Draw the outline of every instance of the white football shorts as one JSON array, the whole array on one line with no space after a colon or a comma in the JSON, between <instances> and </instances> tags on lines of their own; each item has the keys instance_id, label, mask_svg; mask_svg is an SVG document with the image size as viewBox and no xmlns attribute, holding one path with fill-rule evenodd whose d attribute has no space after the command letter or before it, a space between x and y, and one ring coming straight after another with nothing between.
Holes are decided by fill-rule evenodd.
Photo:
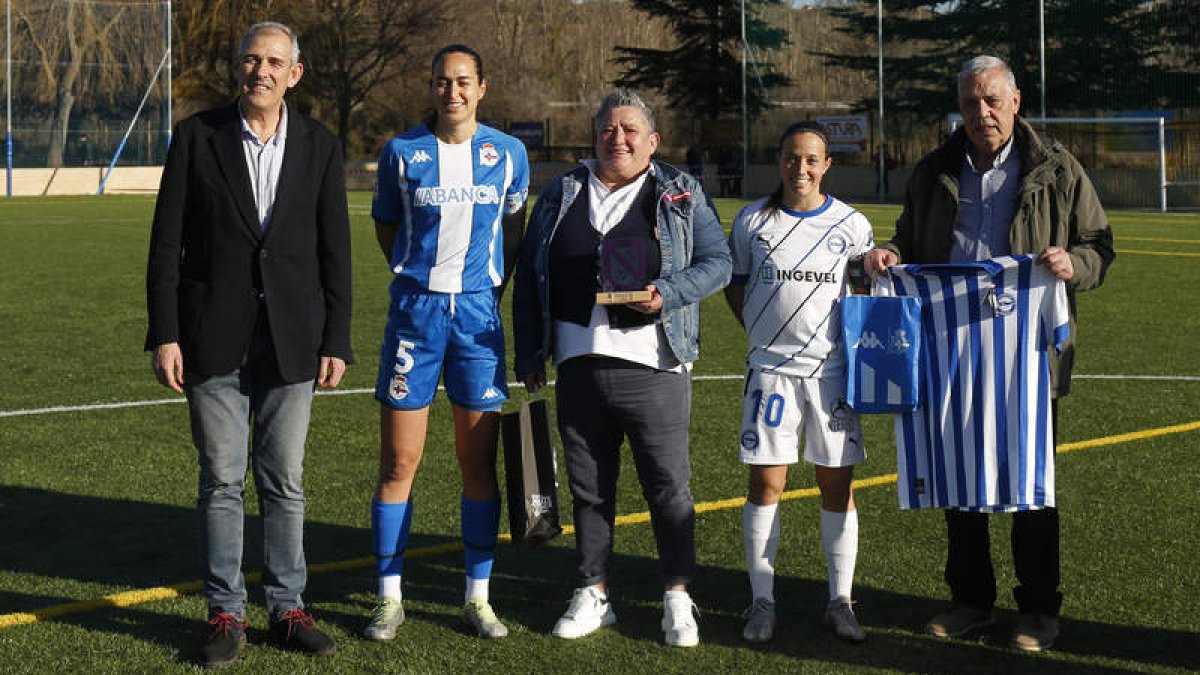
<instances>
[{"instance_id":1,"label":"white football shorts","mask_svg":"<svg viewBox=\"0 0 1200 675\"><path fill-rule=\"evenodd\" d=\"M866 456L858 414L847 404L845 380L840 377L818 378L804 378L749 369L745 378L741 432L739 437L740 459L743 463L759 465L797 464L800 436L804 436L804 460L813 464L830 467L852 466L865 460Z\"/></svg>"}]
</instances>

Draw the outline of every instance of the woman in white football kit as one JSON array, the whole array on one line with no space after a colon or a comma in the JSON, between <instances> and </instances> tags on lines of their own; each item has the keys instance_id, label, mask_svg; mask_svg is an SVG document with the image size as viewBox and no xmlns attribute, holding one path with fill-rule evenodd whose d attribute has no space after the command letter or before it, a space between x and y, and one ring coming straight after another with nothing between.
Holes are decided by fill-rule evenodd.
<instances>
[{"instance_id":1,"label":"woman in white football kit","mask_svg":"<svg viewBox=\"0 0 1200 675\"><path fill-rule=\"evenodd\" d=\"M845 357L841 339L840 299L848 294L847 263L874 247L870 224L859 211L820 191L822 178L831 166L826 133L819 123L804 120L786 128L778 146L781 184L772 195L746 206L736 217L729 239L734 264L732 281L725 291L729 306L747 331L749 347L739 442L741 461L749 465L749 489L743 516L745 552L753 599L742 636L750 642L770 641L775 625L773 583L780 524L779 500L786 484L788 466L799 461L800 436L804 435L804 459L813 465L821 494L820 529L828 569L830 598L823 617L838 637L856 642L866 639L851 607L851 590L858 543L858 523L851 488L854 465L866 459L858 417L846 402Z\"/></svg>"}]
</instances>

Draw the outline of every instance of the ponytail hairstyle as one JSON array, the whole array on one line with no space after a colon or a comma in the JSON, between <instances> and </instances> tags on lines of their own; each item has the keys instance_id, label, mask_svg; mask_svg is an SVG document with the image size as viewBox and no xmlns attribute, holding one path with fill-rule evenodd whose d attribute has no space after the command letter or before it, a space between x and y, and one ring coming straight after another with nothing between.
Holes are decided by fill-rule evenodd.
<instances>
[{"instance_id":1,"label":"ponytail hairstyle","mask_svg":"<svg viewBox=\"0 0 1200 675\"><path fill-rule=\"evenodd\" d=\"M803 120L790 124L781 134L777 146L777 153L782 150L783 143L792 136L802 133L811 133L819 137L826 148L826 152L828 156L828 135L824 126L815 120ZM782 180L773 193L769 197L763 209L773 212L782 209L783 187Z\"/></svg>"},{"instance_id":2,"label":"ponytail hairstyle","mask_svg":"<svg viewBox=\"0 0 1200 675\"><path fill-rule=\"evenodd\" d=\"M473 59L476 69L477 79L482 83L485 79L484 72L483 60L480 54L474 49L464 44L458 43L454 43L439 49L432 59L430 68L431 74L440 59L447 54L456 53L465 54ZM436 109L431 110L426 120L426 126L431 131L435 128L437 120L437 114Z\"/></svg>"}]
</instances>

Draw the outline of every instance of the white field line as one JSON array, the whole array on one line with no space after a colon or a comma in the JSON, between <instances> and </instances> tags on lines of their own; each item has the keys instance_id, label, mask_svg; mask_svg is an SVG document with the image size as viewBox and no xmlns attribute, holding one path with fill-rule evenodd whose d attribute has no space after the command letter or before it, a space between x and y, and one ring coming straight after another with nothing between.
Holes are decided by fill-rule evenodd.
<instances>
[{"instance_id":1,"label":"white field line","mask_svg":"<svg viewBox=\"0 0 1200 675\"><path fill-rule=\"evenodd\" d=\"M69 413L184 403L187 399L180 397L174 398L56 406L40 408L0 411L0 418L65 413ZM1071 377L1081 380L1134 380L1176 382L1200 382L1200 376L1178 375L1097 374L1093 375L1080 374ZM373 394L374 388L356 388L353 389L319 390L315 393L320 396L335 396ZM719 381L742 380L744 376L739 374L694 375L693 381ZM508 382L509 388L524 388L523 382ZM550 381L547 386L553 386L556 382Z\"/></svg>"}]
</instances>

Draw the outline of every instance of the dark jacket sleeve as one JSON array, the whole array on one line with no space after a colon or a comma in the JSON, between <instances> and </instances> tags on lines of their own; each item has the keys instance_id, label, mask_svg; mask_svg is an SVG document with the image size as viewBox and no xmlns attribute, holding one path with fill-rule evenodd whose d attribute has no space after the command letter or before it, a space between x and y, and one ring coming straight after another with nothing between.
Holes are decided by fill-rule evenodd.
<instances>
[{"instance_id":1,"label":"dark jacket sleeve","mask_svg":"<svg viewBox=\"0 0 1200 675\"><path fill-rule=\"evenodd\" d=\"M1075 273L1068 286L1081 291L1094 289L1102 284L1108 268L1115 258L1114 244L1111 228L1094 187L1083 168L1073 156L1065 153L1064 163L1072 177L1072 188L1070 192L1072 199L1069 229L1070 235L1067 247Z\"/></svg>"},{"instance_id":2,"label":"dark jacket sleeve","mask_svg":"<svg viewBox=\"0 0 1200 675\"><path fill-rule=\"evenodd\" d=\"M344 163L340 143L331 135L326 135L327 141L332 144L322 182L320 196L317 203L318 255L326 311L319 352L321 356L337 357L348 363L354 362L350 334L352 297L352 264L349 221L344 176Z\"/></svg>"},{"instance_id":3,"label":"dark jacket sleeve","mask_svg":"<svg viewBox=\"0 0 1200 675\"><path fill-rule=\"evenodd\" d=\"M181 124L175 127L160 183L152 225L146 279L147 304L149 324L143 349L150 350L160 345L180 341L178 294L185 206L188 178L189 151L192 140L192 126Z\"/></svg>"},{"instance_id":4,"label":"dark jacket sleeve","mask_svg":"<svg viewBox=\"0 0 1200 675\"><path fill-rule=\"evenodd\" d=\"M518 380L524 380L529 374L545 371L545 362L548 357L545 314L549 309L542 307L542 296L537 277L536 261L545 231L554 227L561 198L561 178L552 182L544 188L533 209L518 251L514 277L512 300L513 311L514 371Z\"/></svg>"}]
</instances>

